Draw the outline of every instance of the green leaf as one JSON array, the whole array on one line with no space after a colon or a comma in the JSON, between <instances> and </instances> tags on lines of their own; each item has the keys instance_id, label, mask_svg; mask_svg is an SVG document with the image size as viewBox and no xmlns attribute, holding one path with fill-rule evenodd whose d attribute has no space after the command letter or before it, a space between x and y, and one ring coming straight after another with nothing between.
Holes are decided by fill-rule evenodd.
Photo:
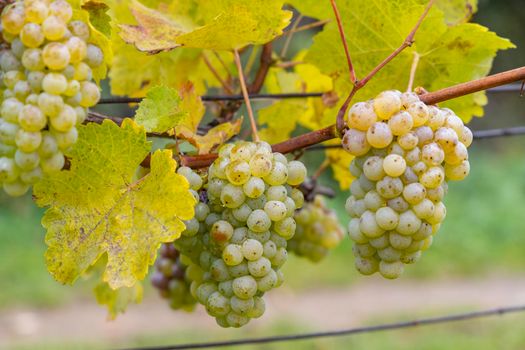
<instances>
[{"instance_id":1,"label":"green leaf","mask_svg":"<svg viewBox=\"0 0 525 350\"><path fill-rule=\"evenodd\" d=\"M181 123L188 115L188 111L181 108L181 98L175 89L163 86L157 86L149 90L145 97L140 103L135 115L135 120L138 124L143 126L147 132L152 132L163 133L172 129Z\"/></svg>"},{"instance_id":2,"label":"green leaf","mask_svg":"<svg viewBox=\"0 0 525 350\"><path fill-rule=\"evenodd\" d=\"M104 34L109 38L111 37L111 17L106 13L109 9L108 5L104 3L92 0L87 2L82 5L82 9L86 10L89 14L90 21L94 28L95 28L100 32Z\"/></svg>"},{"instance_id":3,"label":"green leaf","mask_svg":"<svg viewBox=\"0 0 525 350\"><path fill-rule=\"evenodd\" d=\"M291 134L297 126L297 120L301 118L307 110L308 106L304 103L297 101L285 101L279 101L265 108L260 109L258 112L259 116L258 121L261 124L266 124L266 128L260 130L259 135L263 140L273 144L274 143L278 143L290 138Z\"/></svg>"},{"instance_id":4,"label":"green leaf","mask_svg":"<svg viewBox=\"0 0 525 350\"><path fill-rule=\"evenodd\" d=\"M120 127L107 119L100 125L92 124L79 127L79 139L68 155L71 160L70 170L47 177L34 186L34 196L38 205L48 207L41 224L47 229L46 240L48 249L45 255L48 269L55 279L62 283L71 284L103 255L107 255L107 264L102 278L113 289L133 286L137 280L142 280L146 275L149 265L153 264L157 250L162 242L170 242L178 238L185 226L182 221L193 218L195 201L189 190L189 184L183 177L175 173L176 163L172 158L171 151L157 151L151 156L151 173L134 182L134 175L138 166L146 156L150 148L144 129L138 126L131 119L126 119Z\"/></svg>"},{"instance_id":5,"label":"green leaf","mask_svg":"<svg viewBox=\"0 0 525 350\"><path fill-rule=\"evenodd\" d=\"M444 12L445 19L448 25L453 25L468 22L471 18L477 11L478 7L478 0L436 0L435 5ZM425 4L429 2L426 0L419 1L423 4Z\"/></svg>"},{"instance_id":6,"label":"green leaf","mask_svg":"<svg viewBox=\"0 0 525 350\"><path fill-rule=\"evenodd\" d=\"M127 306L131 303L139 304L142 300L143 296L143 287L141 283L137 283L131 287L124 287L114 290L105 282L100 282L94 289L94 293L96 297L98 304L106 306L108 311L108 319L115 319L118 314L126 311Z\"/></svg>"},{"instance_id":7,"label":"green leaf","mask_svg":"<svg viewBox=\"0 0 525 350\"><path fill-rule=\"evenodd\" d=\"M120 35L126 42L135 45L139 50L151 53L156 53L173 49L180 46L216 50L228 50L237 49L252 44L263 44L278 36L289 23L291 12L282 10L283 0L253 0L249 1L227 0L214 0L207 4L202 11L211 10L216 15L201 27L190 28L185 24L189 22L171 18L164 13L147 7L134 0L130 6L138 25L122 24Z\"/></svg>"},{"instance_id":8,"label":"green leaf","mask_svg":"<svg viewBox=\"0 0 525 350\"><path fill-rule=\"evenodd\" d=\"M406 90L411 65L415 53L420 55L420 61L416 71L415 86L421 86L430 91L482 77L489 73L496 51L515 47L510 41L499 37L482 26L466 23L453 26L448 26L441 10L437 7L432 9L417 33L412 47L407 48L372 79L367 86L358 92L353 101L365 100L373 97L381 91L389 89ZM425 8L417 0L386 1L352 0L338 2L347 37L352 38L348 43L358 78L362 78L401 44L414 26ZM335 23L329 23L322 32L314 37L314 43L305 60L317 66L321 71L334 79L335 89L339 96L346 96L351 88L347 66L338 31ZM482 107L486 102L483 92L442 104L451 107L465 121L483 114Z\"/></svg>"}]
</instances>

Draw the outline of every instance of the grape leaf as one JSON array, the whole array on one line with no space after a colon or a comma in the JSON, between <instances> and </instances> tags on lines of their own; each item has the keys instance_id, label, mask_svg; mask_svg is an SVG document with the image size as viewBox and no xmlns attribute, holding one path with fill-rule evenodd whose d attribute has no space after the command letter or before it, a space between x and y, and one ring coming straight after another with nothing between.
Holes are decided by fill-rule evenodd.
<instances>
[{"instance_id":1,"label":"grape leaf","mask_svg":"<svg viewBox=\"0 0 525 350\"><path fill-rule=\"evenodd\" d=\"M177 137L187 141L198 149L198 154L207 154L239 133L242 125L243 117L231 122L226 122L218 125L209 130L205 135L199 135L188 127L183 125L179 126L177 129Z\"/></svg>"},{"instance_id":2,"label":"grape leaf","mask_svg":"<svg viewBox=\"0 0 525 350\"><path fill-rule=\"evenodd\" d=\"M87 2L82 5L82 9L86 10L89 14L90 21L94 28L96 28L100 32L104 34L109 38L111 37L111 17L107 13L109 7L105 3L91 0Z\"/></svg>"},{"instance_id":3,"label":"grape leaf","mask_svg":"<svg viewBox=\"0 0 525 350\"><path fill-rule=\"evenodd\" d=\"M290 138L290 136L296 127L297 121L307 110L307 106L304 102L285 100L283 101L279 101L265 108L260 109L258 113L259 114L258 121L261 124L266 124L266 128L260 130L259 135L261 139L270 143L278 143Z\"/></svg>"},{"instance_id":4,"label":"grape leaf","mask_svg":"<svg viewBox=\"0 0 525 350\"><path fill-rule=\"evenodd\" d=\"M108 318L112 320L116 318L117 314L122 313L126 310L127 306L131 303L139 304L142 300L143 296L143 287L141 283L137 283L131 287L122 287L115 290L110 287L106 282L99 282L94 289L94 293L96 297L98 304L106 306L108 311Z\"/></svg>"},{"instance_id":5,"label":"grape leaf","mask_svg":"<svg viewBox=\"0 0 525 350\"><path fill-rule=\"evenodd\" d=\"M196 132L205 112L205 108L200 96L196 92L192 83L185 83L179 92L182 98L182 108L188 112L188 116L179 125L186 127L195 132Z\"/></svg>"},{"instance_id":6,"label":"grape leaf","mask_svg":"<svg viewBox=\"0 0 525 350\"><path fill-rule=\"evenodd\" d=\"M236 0L213 0L206 8L214 11L215 15L210 21L201 27L189 28L182 21L171 18L159 11L149 8L134 0L130 5L131 10L139 25L120 24L120 36L128 43L135 45L138 50L153 53L174 49L179 46L217 50L227 50L238 49L250 44L263 44L282 34L282 30L287 26L291 17L292 12L282 10L283 0L253 0L248 2Z\"/></svg>"},{"instance_id":7,"label":"grape leaf","mask_svg":"<svg viewBox=\"0 0 525 350\"><path fill-rule=\"evenodd\" d=\"M186 227L182 221L193 218L195 201L189 190L189 184L183 177L175 173L176 163L172 158L171 150L157 151L151 156L151 172L140 180L133 182L133 176L137 167L148 153L150 147L144 130L129 119L125 119L121 127L106 119L101 125L91 124L79 127L79 139L68 154L71 160L70 170L47 177L34 186L34 194L37 205L49 207L41 223L47 229L46 240L48 248L45 256L49 271L58 282L71 284L91 265L106 253L108 262L102 278L113 289L133 286L136 281L144 278L148 268L154 261L157 250L161 243L175 240Z\"/></svg>"},{"instance_id":8,"label":"grape leaf","mask_svg":"<svg viewBox=\"0 0 525 350\"><path fill-rule=\"evenodd\" d=\"M356 101L371 98L381 91L391 89L406 90L411 64L415 53L420 54L420 62L416 70L415 86L421 86L429 90L434 90L485 76L489 72L494 57L497 51L514 47L510 41L499 37L482 26L466 23L448 27L441 9L435 7L430 12L416 35L414 44L405 50L372 79L367 86L356 94ZM347 37L352 38L348 43L358 78L363 77L397 47L403 42L423 11L424 6L415 0L385 1L352 0L338 3ZM329 75L334 79L335 89L340 96L346 96L351 88L346 61L341 45L339 34L335 23L329 23L314 39L314 43L306 57L306 61L319 67L322 73ZM482 106L486 103L483 92L444 103L442 104L451 108L465 121L483 114Z\"/></svg>"},{"instance_id":9,"label":"grape leaf","mask_svg":"<svg viewBox=\"0 0 525 350\"><path fill-rule=\"evenodd\" d=\"M477 12L477 0L436 0L434 6L439 8L444 12L446 21L449 24L456 24L469 21L473 14ZM333 9L328 1L308 0L287 0L286 2L291 5L301 13L302 15L319 19L334 19ZM428 0L419 0L419 3L424 5L428 4ZM342 2L342 6L347 5L351 0L347 0L346 2ZM347 19L343 18L343 22Z\"/></svg>"},{"instance_id":10,"label":"grape leaf","mask_svg":"<svg viewBox=\"0 0 525 350\"><path fill-rule=\"evenodd\" d=\"M111 90L113 95L125 95L141 97L153 86L162 85L178 89L188 81L192 81L197 92L203 94L208 88L220 86L220 81L214 76L204 60L204 55L223 80L227 80L229 72L224 69L218 69L224 63L230 67L234 67L233 56L230 52L218 52L221 62L214 54L198 49L192 49L176 50L152 55L139 51L132 45L127 44L117 35L112 36L112 45L115 56L109 73ZM168 4L153 0L144 3L176 18L195 19L197 22L200 11L194 11L194 2L184 0L172 1ZM134 23L134 18L129 9L129 1L111 1L111 15L114 19L112 33L117 33L119 29L116 23Z\"/></svg>"},{"instance_id":11,"label":"grape leaf","mask_svg":"<svg viewBox=\"0 0 525 350\"><path fill-rule=\"evenodd\" d=\"M145 97L140 103L135 115L135 122L144 127L147 132L151 132L164 133L174 128L182 122L190 114L185 109L181 107L182 100L178 93L175 89L164 86L157 86L149 90Z\"/></svg>"}]
</instances>

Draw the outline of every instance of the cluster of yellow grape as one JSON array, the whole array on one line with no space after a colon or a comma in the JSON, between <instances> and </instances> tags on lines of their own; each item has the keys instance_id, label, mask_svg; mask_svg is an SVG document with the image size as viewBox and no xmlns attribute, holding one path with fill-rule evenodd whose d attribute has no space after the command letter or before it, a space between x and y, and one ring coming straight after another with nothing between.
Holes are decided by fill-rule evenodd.
<instances>
[{"instance_id":1,"label":"cluster of yellow grape","mask_svg":"<svg viewBox=\"0 0 525 350\"><path fill-rule=\"evenodd\" d=\"M313 202L306 203L300 210L296 211L295 218L297 225L295 235L288 242L288 251L294 253L299 256L303 256L314 262L318 262L324 258L328 253L340 243L344 236L344 230L339 222L335 212L327 207L322 197L318 195L315 197Z\"/></svg>"},{"instance_id":2,"label":"cluster of yellow grape","mask_svg":"<svg viewBox=\"0 0 525 350\"><path fill-rule=\"evenodd\" d=\"M226 144L219 149L219 157L209 169L207 184L190 168L182 167L177 172L187 178L198 202L195 208L195 217L186 223L186 229L175 243L183 258L190 262L186 272L191 281L191 291L196 300L206 307L207 312L223 327L239 327L245 325L250 319L259 317L264 313L265 304L262 298L264 293L283 284L283 275L280 269L287 259L287 242L295 233L296 223L293 217L296 209L303 205L304 199L302 192L295 188L303 182L306 176L306 168L299 161L288 161L282 154L273 152L269 144L262 142L241 142ZM207 190L202 190L203 184Z\"/></svg>"},{"instance_id":3,"label":"cluster of yellow grape","mask_svg":"<svg viewBox=\"0 0 525 350\"><path fill-rule=\"evenodd\" d=\"M2 101L0 109L0 181L6 193L12 196L20 196L27 192L31 185L37 181L45 174L61 170L65 164L64 152L75 143L78 137L76 126L83 122L87 115L87 108L93 106L99 101L100 95L99 88L92 80L92 69L102 65L105 57L98 46L89 43L91 33L87 24L78 20L72 20L73 10L66 0L23 0L4 7L1 17L1 28L3 39L10 45L9 49L3 50L0 54Z\"/></svg>"},{"instance_id":4,"label":"cluster of yellow grape","mask_svg":"<svg viewBox=\"0 0 525 350\"><path fill-rule=\"evenodd\" d=\"M384 91L372 100L353 104L347 115L348 128L342 140L343 147L355 157L350 166L350 171L356 178L351 185L351 195L346 202L346 209L352 218L348 224L349 235L355 243L354 250L356 269L367 276L376 272L387 278L397 278L402 274L405 264L413 264L430 245L446 214L446 208L442 201L447 191L447 180L463 180L470 171L467 148L472 143L473 134L450 109L427 106L414 92L402 93L398 91Z\"/></svg>"}]
</instances>

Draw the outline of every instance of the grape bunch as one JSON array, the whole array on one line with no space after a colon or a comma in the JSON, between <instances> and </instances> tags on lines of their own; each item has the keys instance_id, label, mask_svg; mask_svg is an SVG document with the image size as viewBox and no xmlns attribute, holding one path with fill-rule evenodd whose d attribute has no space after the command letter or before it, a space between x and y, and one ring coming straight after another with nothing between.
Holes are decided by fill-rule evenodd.
<instances>
[{"instance_id":1,"label":"grape bunch","mask_svg":"<svg viewBox=\"0 0 525 350\"><path fill-rule=\"evenodd\" d=\"M355 243L353 250L356 259L355 264L358 271L366 275L378 272L386 278L394 279L402 274L405 264L412 264L420 258L422 251L427 250L446 215L446 208L442 201L447 191L447 180L463 180L470 171L467 148L472 143L473 134L450 109L425 105L414 92L384 91L371 101L354 103L347 115L348 128L342 139L343 148L355 156L350 166L350 171L355 178L350 187L351 194L346 203L346 209L352 218L348 224L349 235Z\"/></svg>"},{"instance_id":2,"label":"grape bunch","mask_svg":"<svg viewBox=\"0 0 525 350\"><path fill-rule=\"evenodd\" d=\"M99 87L92 81L92 69L102 65L105 57L98 46L89 43L91 33L87 24L78 20L72 20L73 12L72 8L66 0L23 0L14 3L4 8L1 17L1 29L4 40L11 46L0 53L1 80L0 87L3 91L3 100L0 107L0 181L6 193L12 196L20 196L27 192L30 186L46 174L61 170L65 164L64 152L74 144L78 137L76 126L83 122L87 115L87 108L95 105L100 97Z\"/></svg>"},{"instance_id":3,"label":"grape bunch","mask_svg":"<svg viewBox=\"0 0 525 350\"><path fill-rule=\"evenodd\" d=\"M335 212L327 207L321 195L317 195L313 202L309 202L304 205L302 209L298 210L295 215L295 219L297 223L296 233L288 243L288 251L294 253L299 256L303 256L314 262L319 262L327 255L329 251L337 246L341 241L344 236L344 231L339 222Z\"/></svg>"},{"instance_id":4,"label":"grape bunch","mask_svg":"<svg viewBox=\"0 0 525 350\"><path fill-rule=\"evenodd\" d=\"M181 309L188 311L193 311L196 301L190 293L190 286L191 282L186 274L186 265L182 263L180 255L173 243L166 243L161 246L158 257L155 263L155 270L151 277L151 282L154 287L158 289L161 296L169 301L170 307L176 310Z\"/></svg>"},{"instance_id":5,"label":"grape bunch","mask_svg":"<svg viewBox=\"0 0 525 350\"><path fill-rule=\"evenodd\" d=\"M176 243L177 249L193 263L188 266L187 274L192 281L191 292L198 302L205 306L208 313L223 327L241 327L251 319L259 317L264 313L265 304L262 298L264 293L283 284L283 275L280 269L287 259L287 242L295 233L296 223L293 217L295 210L303 205L304 199L302 192L295 188L303 182L306 176L306 168L298 161L289 161L281 153L273 153L269 144L262 142L249 142L241 141L234 144L228 144L221 147L218 158L209 169L206 191L202 190L193 172L188 168L182 167L177 171L187 178L191 187L199 201L195 208L195 217L186 223L186 229Z\"/></svg>"}]
</instances>

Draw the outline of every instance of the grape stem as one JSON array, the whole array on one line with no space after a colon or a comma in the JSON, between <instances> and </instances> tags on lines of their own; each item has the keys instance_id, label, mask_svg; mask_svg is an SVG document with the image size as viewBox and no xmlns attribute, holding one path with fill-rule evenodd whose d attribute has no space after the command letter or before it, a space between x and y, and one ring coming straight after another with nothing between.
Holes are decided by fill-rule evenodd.
<instances>
[{"instance_id":1,"label":"grape stem","mask_svg":"<svg viewBox=\"0 0 525 350\"><path fill-rule=\"evenodd\" d=\"M202 57L204 62L212 74L219 82L225 91L229 94L233 94L233 90L232 89L227 82L223 79L222 78L217 71L213 66L205 53L203 51Z\"/></svg>"},{"instance_id":2,"label":"grape stem","mask_svg":"<svg viewBox=\"0 0 525 350\"><path fill-rule=\"evenodd\" d=\"M418 64L420 59L420 55L416 52L413 52L414 55L411 67L410 72L409 80L407 88L407 92L409 92L413 90L413 85Z\"/></svg>"},{"instance_id":3,"label":"grape stem","mask_svg":"<svg viewBox=\"0 0 525 350\"><path fill-rule=\"evenodd\" d=\"M234 55L235 61L237 68L242 92L248 113L250 121L250 125L252 130L252 137L255 142L259 141L259 139L257 131L257 127L250 101L242 67L241 60L238 51L234 49Z\"/></svg>"},{"instance_id":4,"label":"grape stem","mask_svg":"<svg viewBox=\"0 0 525 350\"><path fill-rule=\"evenodd\" d=\"M396 57L405 49L413 44L415 35L431 8L435 0L430 0L427 5L424 11L411 31L402 44L380 63L364 78L360 80L351 80L354 85L350 93L338 112L336 122L336 129L339 135L343 134L345 127L345 115L349 105L353 97L359 89L363 88L380 70Z\"/></svg>"},{"instance_id":5,"label":"grape stem","mask_svg":"<svg viewBox=\"0 0 525 350\"><path fill-rule=\"evenodd\" d=\"M343 45L348 66L349 70L350 77L350 81L355 85L357 81L355 70L353 66L347 41L339 11L337 7L336 0L330 0L331 4L336 20L341 39Z\"/></svg>"}]
</instances>

